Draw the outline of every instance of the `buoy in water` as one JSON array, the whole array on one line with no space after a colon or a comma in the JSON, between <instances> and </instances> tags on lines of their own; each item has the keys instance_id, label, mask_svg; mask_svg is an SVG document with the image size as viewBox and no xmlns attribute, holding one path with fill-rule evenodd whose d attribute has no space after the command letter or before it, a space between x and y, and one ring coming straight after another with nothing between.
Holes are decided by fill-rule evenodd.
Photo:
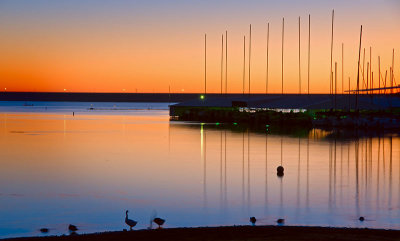
<instances>
[{"instance_id":1,"label":"buoy in water","mask_svg":"<svg viewBox=\"0 0 400 241\"><path fill-rule=\"evenodd\" d=\"M359 221L363 222L365 219L362 215L360 218L359 216Z\"/></svg>"},{"instance_id":2,"label":"buoy in water","mask_svg":"<svg viewBox=\"0 0 400 241\"><path fill-rule=\"evenodd\" d=\"M285 220L286 219L278 219L277 222L279 224L284 224Z\"/></svg>"},{"instance_id":3,"label":"buoy in water","mask_svg":"<svg viewBox=\"0 0 400 241\"><path fill-rule=\"evenodd\" d=\"M280 177L284 176L284 170L283 166L278 166L277 169L277 176Z\"/></svg>"}]
</instances>

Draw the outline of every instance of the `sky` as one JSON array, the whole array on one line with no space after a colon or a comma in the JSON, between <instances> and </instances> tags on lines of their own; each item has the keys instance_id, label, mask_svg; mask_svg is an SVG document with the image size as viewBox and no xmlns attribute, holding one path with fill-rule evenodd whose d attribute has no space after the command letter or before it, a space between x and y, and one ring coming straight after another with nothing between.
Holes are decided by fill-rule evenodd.
<instances>
[{"instance_id":1,"label":"sky","mask_svg":"<svg viewBox=\"0 0 400 241\"><path fill-rule=\"evenodd\" d=\"M281 93L282 31L282 18L285 17L284 58L284 93L307 93L308 25L308 13L311 20L310 93L329 93L330 79L331 11L335 9L333 55L333 67L337 61L338 92L348 89L348 78L353 89L356 85L358 50L361 24L363 27L362 49L366 48L365 61L361 52L361 62L365 69L365 79L371 50L372 70L374 74L374 86L378 88L378 55L381 59L382 78L387 70L389 77L393 49L395 50L394 69L395 80L400 84L400 2L395 0L306 0L302 1L288 0L283 1L259 0L201 0L151 0L73 0L65 1L43 0L0 0L0 91L109 92L158 92L191 93L204 92L205 59L204 48L204 35L207 34L207 93L221 93L221 37L228 30L227 91L225 87L225 73L223 77L223 92L243 93L243 37L246 36L245 92L249 92L249 25L252 24L251 61L251 93L266 93L266 61L267 23L270 23L268 93ZM299 89L299 16L300 20L300 59L301 85ZM342 42L344 47L343 85L342 89Z\"/></svg>"}]
</instances>

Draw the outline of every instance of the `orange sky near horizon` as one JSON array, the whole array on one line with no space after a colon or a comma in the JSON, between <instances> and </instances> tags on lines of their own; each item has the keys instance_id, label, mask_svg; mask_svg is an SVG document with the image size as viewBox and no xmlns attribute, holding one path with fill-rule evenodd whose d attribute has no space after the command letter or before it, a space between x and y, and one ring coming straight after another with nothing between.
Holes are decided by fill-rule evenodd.
<instances>
[{"instance_id":1,"label":"orange sky near horizon","mask_svg":"<svg viewBox=\"0 0 400 241\"><path fill-rule=\"evenodd\" d=\"M307 93L307 79L308 14L311 13L311 58L310 93L329 93L331 10L335 8L334 49L333 61L338 63L338 92L341 92L341 44L344 43L344 74L346 91L349 77L353 89L355 85L360 25L363 25L363 48L366 48L365 69L369 60L369 48L372 47L372 59L375 87L377 87L378 55L381 56L381 71L389 70L392 60L392 50L395 49L395 82L400 85L400 5L390 0L381 1L375 0L349 2L342 0L336 2L307 0L301 4L290 1L270 6L273 1L226 1L191 3L174 0L168 5L159 0L150 5L144 1L87 1L83 4L75 0L68 3L52 3L48 0L40 0L33 4L26 1L15 2L7 0L0 4L0 90L19 91L86 92L168 92L169 85L172 92L196 93L204 91L204 33L207 33L207 92L220 93L221 35L228 29L228 93L241 93L243 80L243 35L249 36L248 24L252 24L251 93L265 93L266 71L266 24L270 21L269 84L269 93L281 93L281 39L282 17L285 17L284 93L299 93L298 32L298 17L301 16L301 93ZM246 92L248 92L248 41L246 47ZM215 9L227 5L226 9L220 12Z\"/></svg>"}]
</instances>

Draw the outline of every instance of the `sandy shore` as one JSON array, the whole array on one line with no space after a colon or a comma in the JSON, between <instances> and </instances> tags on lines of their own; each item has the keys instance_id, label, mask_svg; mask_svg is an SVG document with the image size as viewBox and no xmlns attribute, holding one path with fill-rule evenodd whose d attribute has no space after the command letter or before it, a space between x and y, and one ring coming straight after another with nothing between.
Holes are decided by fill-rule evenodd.
<instances>
[{"instance_id":1,"label":"sandy shore","mask_svg":"<svg viewBox=\"0 0 400 241\"><path fill-rule=\"evenodd\" d=\"M206 240L245 240L249 241L270 240L342 240L380 240L400 240L400 230L355 229L351 228L335 228L313 227L298 227L276 226L258 226L254 227L248 226L232 226L230 227L215 227L193 228L176 228L156 230L123 231L119 232L109 232L79 235L63 236L37 237L8 239L4 240L23 241L29 241L44 240L48 241L69 240L73 241L78 240L187 240L191 241Z\"/></svg>"}]
</instances>

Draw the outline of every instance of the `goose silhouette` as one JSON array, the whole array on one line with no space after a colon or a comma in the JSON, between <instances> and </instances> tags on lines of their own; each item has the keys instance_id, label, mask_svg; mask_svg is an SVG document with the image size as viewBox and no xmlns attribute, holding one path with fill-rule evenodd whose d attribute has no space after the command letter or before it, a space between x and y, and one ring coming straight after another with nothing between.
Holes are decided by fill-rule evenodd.
<instances>
[{"instance_id":1,"label":"goose silhouette","mask_svg":"<svg viewBox=\"0 0 400 241\"><path fill-rule=\"evenodd\" d=\"M69 231L74 232L78 230L77 226L70 224L69 223L68 229Z\"/></svg>"},{"instance_id":2,"label":"goose silhouette","mask_svg":"<svg viewBox=\"0 0 400 241\"><path fill-rule=\"evenodd\" d=\"M155 223L160 227L157 228L161 229L161 227L165 222L165 220L157 217L158 218L154 218L153 221Z\"/></svg>"},{"instance_id":3,"label":"goose silhouette","mask_svg":"<svg viewBox=\"0 0 400 241\"><path fill-rule=\"evenodd\" d=\"M257 220L255 217L250 217L250 222L251 222L254 227Z\"/></svg>"},{"instance_id":4,"label":"goose silhouette","mask_svg":"<svg viewBox=\"0 0 400 241\"><path fill-rule=\"evenodd\" d=\"M135 225L136 227L137 222L128 218L128 212L130 211L126 210L126 212L125 223L130 227L130 231L132 231L132 229Z\"/></svg>"}]
</instances>

